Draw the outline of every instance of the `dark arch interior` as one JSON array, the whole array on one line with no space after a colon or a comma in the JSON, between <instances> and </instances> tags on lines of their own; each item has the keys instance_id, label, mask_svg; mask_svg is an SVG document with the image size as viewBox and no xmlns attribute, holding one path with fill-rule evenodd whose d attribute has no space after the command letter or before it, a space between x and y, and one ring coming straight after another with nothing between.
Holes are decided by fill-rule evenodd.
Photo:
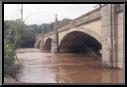
<instances>
[{"instance_id":1,"label":"dark arch interior","mask_svg":"<svg viewBox=\"0 0 127 87\"><path fill-rule=\"evenodd\" d=\"M51 43L52 39L50 38L48 38L45 43L44 49L47 50L51 50Z\"/></svg>"},{"instance_id":2,"label":"dark arch interior","mask_svg":"<svg viewBox=\"0 0 127 87\"><path fill-rule=\"evenodd\" d=\"M65 36L61 43L60 44L59 48L60 52L71 52L86 53L94 53L98 55L101 55L99 51L100 51L101 47L102 48L100 43L94 38L89 35L86 34L82 32L74 31L76 32L72 32Z\"/></svg>"},{"instance_id":3,"label":"dark arch interior","mask_svg":"<svg viewBox=\"0 0 127 87\"><path fill-rule=\"evenodd\" d=\"M41 41L39 41L37 47L38 48L40 48L40 45Z\"/></svg>"}]
</instances>

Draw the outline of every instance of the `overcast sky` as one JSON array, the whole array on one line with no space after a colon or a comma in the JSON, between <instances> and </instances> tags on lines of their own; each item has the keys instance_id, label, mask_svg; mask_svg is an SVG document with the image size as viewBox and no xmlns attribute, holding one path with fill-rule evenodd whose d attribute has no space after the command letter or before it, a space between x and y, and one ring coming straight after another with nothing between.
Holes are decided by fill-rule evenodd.
<instances>
[{"instance_id":1,"label":"overcast sky","mask_svg":"<svg viewBox=\"0 0 127 87\"><path fill-rule=\"evenodd\" d=\"M25 20L26 19L25 23L28 24L39 24L37 25L44 23L49 23L54 21L55 14L59 15L58 16L58 20L62 20L64 18L68 18L73 19L78 17L95 8L96 4L24 4L23 7L24 5L24 10L23 15ZM18 6L19 6L21 5L13 4L4 4L4 20L14 20L19 18L20 16L19 9L18 11Z\"/></svg>"}]
</instances>

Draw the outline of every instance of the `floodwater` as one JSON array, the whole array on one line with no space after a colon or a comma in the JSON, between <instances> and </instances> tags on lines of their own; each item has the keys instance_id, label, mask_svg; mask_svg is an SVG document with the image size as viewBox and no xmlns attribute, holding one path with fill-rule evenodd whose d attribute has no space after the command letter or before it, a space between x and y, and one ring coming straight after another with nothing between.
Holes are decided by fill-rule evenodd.
<instances>
[{"instance_id":1,"label":"floodwater","mask_svg":"<svg viewBox=\"0 0 127 87\"><path fill-rule=\"evenodd\" d=\"M83 54L75 53L61 53L54 55L47 51L43 51L38 49L32 48L25 48L21 49L18 49L17 52L17 56L23 64L23 66L21 70L17 75L17 78L19 82L24 83L122 83L123 81L123 71L118 69L104 68L100 67L101 65L100 60L99 58Z\"/></svg>"}]
</instances>

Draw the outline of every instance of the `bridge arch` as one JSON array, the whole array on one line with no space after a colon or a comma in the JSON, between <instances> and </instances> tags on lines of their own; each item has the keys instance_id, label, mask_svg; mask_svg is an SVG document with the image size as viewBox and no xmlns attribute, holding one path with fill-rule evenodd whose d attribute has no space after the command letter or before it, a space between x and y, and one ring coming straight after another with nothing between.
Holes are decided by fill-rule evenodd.
<instances>
[{"instance_id":1,"label":"bridge arch","mask_svg":"<svg viewBox=\"0 0 127 87\"><path fill-rule=\"evenodd\" d=\"M41 40L39 40L37 44L37 48L40 48L41 44Z\"/></svg>"},{"instance_id":2,"label":"bridge arch","mask_svg":"<svg viewBox=\"0 0 127 87\"><path fill-rule=\"evenodd\" d=\"M75 31L82 32L89 35L90 36L94 37L99 43L102 43L102 39L100 35L93 31L89 29L81 27L77 28L70 29L66 31L65 31L64 35L59 35L59 46L61 42L66 35L70 33Z\"/></svg>"},{"instance_id":3,"label":"bridge arch","mask_svg":"<svg viewBox=\"0 0 127 87\"><path fill-rule=\"evenodd\" d=\"M42 47L46 50L51 50L52 39L51 38L47 38L44 43L44 47Z\"/></svg>"},{"instance_id":4,"label":"bridge arch","mask_svg":"<svg viewBox=\"0 0 127 87\"><path fill-rule=\"evenodd\" d=\"M97 54L98 55L100 55L100 50L102 49L101 40L99 36L100 35L98 35L95 33L91 31L86 29L87 30L85 30L81 28L79 29L68 30L70 31L65 33L67 34L65 34L62 38L61 36L61 40L59 40L59 48L60 52L93 52Z\"/></svg>"}]
</instances>

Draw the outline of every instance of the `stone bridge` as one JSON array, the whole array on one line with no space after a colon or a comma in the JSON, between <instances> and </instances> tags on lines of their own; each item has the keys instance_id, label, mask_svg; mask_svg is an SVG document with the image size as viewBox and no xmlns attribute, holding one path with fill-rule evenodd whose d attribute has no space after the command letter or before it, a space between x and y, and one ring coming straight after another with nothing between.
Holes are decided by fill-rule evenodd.
<instances>
[{"instance_id":1,"label":"stone bridge","mask_svg":"<svg viewBox=\"0 0 127 87\"><path fill-rule=\"evenodd\" d=\"M44 49L51 50L52 53L63 52L86 52L93 53L97 55L100 55L102 60L102 65L107 65L111 67L114 67L123 68L123 21L124 5L122 4L101 4L101 6L79 17L71 21L66 25L59 28L58 27L57 18L55 19L54 30L54 31L44 35L45 34L41 34L37 35L36 40L35 47L37 47L41 49Z\"/></svg>"}]
</instances>

